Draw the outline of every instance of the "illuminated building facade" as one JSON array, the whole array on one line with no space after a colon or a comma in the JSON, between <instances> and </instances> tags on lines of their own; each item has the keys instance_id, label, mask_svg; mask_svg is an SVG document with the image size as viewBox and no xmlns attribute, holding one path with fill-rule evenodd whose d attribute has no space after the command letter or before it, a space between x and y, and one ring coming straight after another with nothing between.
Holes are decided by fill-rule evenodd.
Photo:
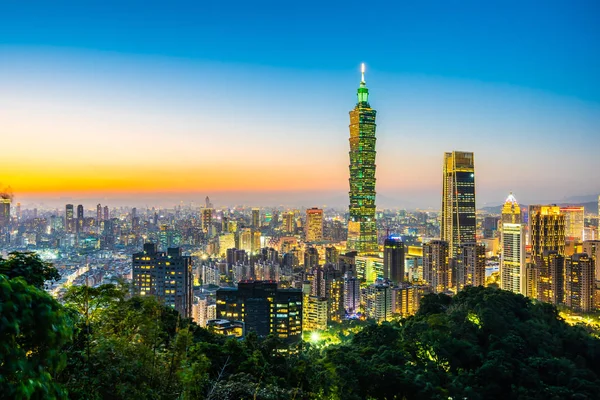
<instances>
[{"instance_id":1,"label":"illuminated building facade","mask_svg":"<svg viewBox=\"0 0 600 400\"><path fill-rule=\"evenodd\" d=\"M393 238L389 238L384 241L384 270L383 275L384 279L388 279L397 284L406 280L405 273L405 262L404 243L399 239Z\"/></svg>"},{"instance_id":2,"label":"illuminated building facade","mask_svg":"<svg viewBox=\"0 0 600 400\"><path fill-rule=\"evenodd\" d=\"M354 314L359 311L360 303L360 282L357 278L349 276L344 277L344 307L347 313Z\"/></svg>"},{"instance_id":3,"label":"illuminated building facade","mask_svg":"<svg viewBox=\"0 0 600 400\"><path fill-rule=\"evenodd\" d=\"M529 230L532 261L537 257L542 257L545 250L555 250L561 255L565 255L565 215L561 213L560 208L554 205L531 205L529 208Z\"/></svg>"},{"instance_id":4,"label":"illuminated building facade","mask_svg":"<svg viewBox=\"0 0 600 400\"><path fill-rule=\"evenodd\" d=\"M595 272L595 279L600 281L600 240L588 240L583 242L582 252L587 254L593 260L595 267L594 266Z\"/></svg>"},{"instance_id":5,"label":"illuminated building facade","mask_svg":"<svg viewBox=\"0 0 600 400\"><path fill-rule=\"evenodd\" d=\"M361 253L372 253L378 250L376 223L375 188L376 180L375 176L376 140L376 111L371 108L368 101L368 91L364 78L364 63L362 78L357 92L358 100L356 106L350 113L350 150L349 154L350 160L349 171L350 175L349 182L350 186L349 197L350 202L349 211L347 246L348 251L357 251Z\"/></svg>"},{"instance_id":6,"label":"illuminated building facade","mask_svg":"<svg viewBox=\"0 0 600 400\"><path fill-rule=\"evenodd\" d=\"M580 253L566 258L565 273L565 305L575 311L582 312L590 312L594 310L595 281L594 274L594 266L591 258L586 253Z\"/></svg>"},{"instance_id":7,"label":"illuminated building facade","mask_svg":"<svg viewBox=\"0 0 600 400\"><path fill-rule=\"evenodd\" d=\"M526 274L526 260L524 228L521 212L518 202L511 193L506 200L502 209L502 214L500 222L501 253L500 266L500 287L504 290L525 294Z\"/></svg>"},{"instance_id":8,"label":"illuminated building facade","mask_svg":"<svg viewBox=\"0 0 600 400\"><path fill-rule=\"evenodd\" d=\"M328 311L328 300L325 298L321 298L317 296L305 296L305 300L303 306L303 331L310 331L321 330L323 331L327 329Z\"/></svg>"},{"instance_id":9,"label":"illuminated building facade","mask_svg":"<svg viewBox=\"0 0 600 400\"><path fill-rule=\"evenodd\" d=\"M66 204L65 213L65 225L67 233L73 233L75 229L74 214L74 208L73 204Z\"/></svg>"},{"instance_id":10,"label":"illuminated building facade","mask_svg":"<svg viewBox=\"0 0 600 400\"><path fill-rule=\"evenodd\" d=\"M306 242L319 242L323 240L323 210L316 208L306 209L305 239Z\"/></svg>"},{"instance_id":11,"label":"illuminated building facade","mask_svg":"<svg viewBox=\"0 0 600 400\"><path fill-rule=\"evenodd\" d=\"M255 229L259 229L261 225L260 220L260 209L256 208L253 208L252 211L252 219L251 226Z\"/></svg>"},{"instance_id":12,"label":"illuminated building facade","mask_svg":"<svg viewBox=\"0 0 600 400\"><path fill-rule=\"evenodd\" d=\"M10 210L11 200L10 198L0 197L0 229L3 228L7 227L10 221Z\"/></svg>"},{"instance_id":13,"label":"illuminated building facade","mask_svg":"<svg viewBox=\"0 0 600 400\"><path fill-rule=\"evenodd\" d=\"M148 243L143 246L145 251L132 254L132 279L135 292L139 295L149 295L158 297L167 305L177 310L183 317L190 318L192 313L193 291L192 257L181 255L181 248L168 248L167 252L158 252L155 243Z\"/></svg>"},{"instance_id":14,"label":"illuminated building facade","mask_svg":"<svg viewBox=\"0 0 600 400\"><path fill-rule=\"evenodd\" d=\"M238 288L222 288L217 290L217 318L245 322L246 332L253 331L259 336L264 337L272 333L287 343L296 342L301 340L303 308L303 295L301 290L295 289L278 289L275 281L244 281L238 283Z\"/></svg>"},{"instance_id":15,"label":"illuminated building facade","mask_svg":"<svg viewBox=\"0 0 600 400\"><path fill-rule=\"evenodd\" d=\"M375 283L368 286L365 291L365 313L368 319L372 319L378 322L389 321L392 317L392 309L393 305L392 298L392 290L388 284L382 283Z\"/></svg>"},{"instance_id":16,"label":"illuminated building facade","mask_svg":"<svg viewBox=\"0 0 600 400\"><path fill-rule=\"evenodd\" d=\"M286 233L293 233L294 231L294 216L293 212L284 212L282 215L282 221L283 219L282 226L282 230Z\"/></svg>"},{"instance_id":17,"label":"illuminated building facade","mask_svg":"<svg viewBox=\"0 0 600 400\"><path fill-rule=\"evenodd\" d=\"M448 290L450 277L449 264L449 246L448 242L441 240L433 240L423 245L423 278L432 288L434 293L439 293Z\"/></svg>"},{"instance_id":18,"label":"illuminated building facade","mask_svg":"<svg viewBox=\"0 0 600 400\"><path fill-rule=\"evenodd\" d=\"M457 280L456 284L457 290L461 290L466 286L483 286L485 282L485 267L486 257L485 252L486 250L485 245L476 243L463 243L458 247L456 260L457 270Z\"/></svg>"},{"instance_id":19,"label":"illuminated building facade","mask_svg":"<svg viewBox=\"0 0 600 400\"><path fill-rule=\"evenodd\" d=\"M381 257L373 256L356 256L354 262L355 260L356 276L360 279L367 283L372 283L379 279L384 279L384 261Z\"/></svg>"},{"instance_id":20,"label":"illuminated building facade","mask_svg":"<svg viewBox=\"0 0 600 400\"><path fill-rule=\"evenodd\" d=\"M535 261L537 270L537 300L550 303L557 305L563 304L565 296L565 260L564 256L559 254L556 250L544 250L542 257L536 257Z\"/></svg>"},{"instance_id":21,"label":"illuminated building facade","mask_svg":"<svg viewBox=\"0 0 600 400\"><path fill-rule=\"evenodd\" d=\"M201 219L202 229L204 233L209 234L211 233L212 222L213 218L213 209L211 208L202 208L201 213Z\"/></svg>"},{"instance_id":22,"label":"illuminated building facade","mask_svg":"<svg viewBox=\"0 0 600 400\"><path fill-rule=\"evenodd\" d=\"M565 237L579 240L583 240L584 236L584 215L585 211L583 206L570 206L568 207L560 207L560 211L565 217Z\"/></svg>"},{"instance_id":23,"label":"illuminated building facade","mask_svg":"<svg viewBox=\"0 0 600 400\"><path fill-rule=\"evenodd\" d=\"M472 152L453 151L445 153L443 167L443 183L441 229L441 240L448 242L450 258L455 258L457 249L460 244L476 242L476 213L475 190L474 157Z\"/></svg>"}]
</instances>

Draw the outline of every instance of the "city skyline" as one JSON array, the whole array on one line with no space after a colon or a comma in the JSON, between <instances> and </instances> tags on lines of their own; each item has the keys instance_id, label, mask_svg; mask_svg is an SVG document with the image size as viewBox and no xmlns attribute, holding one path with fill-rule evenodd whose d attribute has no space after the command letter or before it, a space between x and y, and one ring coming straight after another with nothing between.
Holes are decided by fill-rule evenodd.
<instances>
[{"instance_id":1,"label":"city skyline","mask_svg":"<svg viewBox=\"0 0 600 400\"><path fill-rule=\"evenodd\" d=\"M419 7L400 7L402 21L418 17L424 26L407 22L406 32L388 32L393 21L381 15L381 6L374 6L381 31L375 30L375 40L359 37L359 43L372 45L360 54L344 43L330 56L326 45L311 40L321 33L329 38L324 17L305 15L318 26L304 37L304 26L291 25L281 32L300 50L296 54L267 32L277 27L282 29L282 10L257 17L267 31L254 33L266 41L244 50L237 42L248 23L243 17L246 7L233 12L241 25L223 33L215 22L202 27L179 11L170 22L158 17L159 9L145 10L133 21L132 41L104 40L100 31L130 37L118 16L127 11L124 7L73 24L82 32L77 38L56 27L65 19L86 15L85 7L46 20L43 6L26 15L19 5L3 5L0 80L0 130L14 144L4 157L2 183L13 187L16 202L55 206L70 202L171 206L181 201L198 203L208 194L221 206L237 204L344 207L347 202L347 107L351 101L361 61L367 64L370 88L377 94L371 105L378 110L377 206L384 207L440 209L440 183L439 164L445 151L469 151L478 157L477 206L501 205L507 192L515 192L523 204L558 202L567 197L600 194L600 182L586 178L600 167L592 144L600 128L600 83L593 67L599 63L594 47L600 34L583 7L569 7L567 14L554 2L542 10L527 6L515 17L505 10L497 16L484 8L477 23L470 16L444 19L435 33L449 27L448 38L423 35L436 18ZM198 39L215 31L223 34L212 44L203 39L186 49L185 32ZM536 33L525 30L526 19L539 11L544 18ZM170 29L160 41L151 27L160 21ZM578 144L577 151L564 151L566 138ZM216 8L202 11L223 18L223 11ZM568 46L560 40L563 34L578 46ZM401 52L390 57L396 39ZM485 48L477 32L491 40ZM524 41L505 42L519 33ZM522 60L514 66L503 57ZM469 30L459 28L466 17ZM336 8L329 6L322 9L326 15ZM342 27L336 38L351 31ZM487 32L484 22L498 31ZM357 10L353 4L344 14Z\"/></svg>"}]
</instances>

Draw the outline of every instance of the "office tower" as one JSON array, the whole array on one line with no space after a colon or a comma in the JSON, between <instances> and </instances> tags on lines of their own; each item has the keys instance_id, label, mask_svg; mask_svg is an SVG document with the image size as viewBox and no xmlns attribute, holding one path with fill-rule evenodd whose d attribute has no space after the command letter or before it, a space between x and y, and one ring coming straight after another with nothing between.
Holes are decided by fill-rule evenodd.
<instances>
[{"instance_id":1,"label":"office tower","mask_svg":"<svg viewBox=\"0 0 600 400\"><path fill-rule=\"evenodd\" d=\"M565 273L565 305L575 311L582 312L591 312L594 308L595 281L594 272L594 267L591 259L586 253L579 253L566 258Z\"/></svg>"},{"instance_id":2,"label":"office tower","mask_svg":"<svg viewBox=\"0 0 600 400\"><path fill-rule=\"evenodd\" d=\"M406 280L405 273L405 264L404 243L399 239L389 238L384 241L384 266L383 277L396 283L402 282Z\"/></svg>"},{"instance_id":3,"label":"office tower","mask_svg":"<svg viewBox=\"0 0 600 400\"><path fill-rule=\"evenodd\" d=\"M16 216L18 221L21 221L22 217L21 208L21 203L19 202L17 202L16 207ZM9 213L10 215L10 212Z\"/></svg>"},{"instance_id":4,"label":"office tower","mask_svg":"<svg viewBox=\"0 0 600 400\"><path fill-rule=\"evenodd\" d=\"M7 196L0 196L0 229L4 228L8 226L10 222L10 212L11 198Z\"/></svg>"},{"instance_id":5,"label":"office tower","mask_svg":"<svg viewBox=\"0 0 600 400\"><path fill-rule=\"evenodd\" d=\"M376 221L375 190L376 180L375 176L376 142L376 111L370 107L368 100L368 91L364 78L364 63L362 69L362 78L357 92L358 100L356 106L350 113L350 148L349 183L350 187L349 196L349 210L347 250L362 253L370 253L378 251Z\"/></svg>"},{"instance_id":6,"label":"office tower","mask_svg":"<svg viewBox=\"0 0 600 400\"><path fill-rule=\"evenodd\" d=\"M323 240L323 210L316 208L306 209L305 237L305 242L319 242Z\"/></svg>"},{"instance_id":7,"label":"office tower","mask_svg":"<svg viewBox=\"0 0 600 400\"><path fill-rule=\"evenodd\" d=\"M353 277L349 274L346 274L344 281L344 308L348 314L354 314L359 311L360 303L360 282L357 278Z\"/></svg>"},{"instance_id":8,"label":"office tower","mask_svg":"<svg viewBox=\"0 0 600 400\"><path fill-rule=\"evenodd\" d=\"M260 220L260 209L256 208L253 208L252 211L252 221L251 226L256 229L258 229L261 227Z\"/></svg>"},{"instance_id":9,"label":"office tower","mask_svg":"<svg viewBox=\"0 0 600 400\"><path fill-rule=\"evenodd\" d=\"M377 282L367 286L365 293L365 313L368 318L376 320L377 322L381 322L391 320L392 316L392 291L389 285L381 282Z\"/></svg>"},{"instance_id":10,"label":"office tower","mask_svg":"<svg viewBox=\"0 0 600 400\"><path fill-rule=\"evenodd\" d=\"M103 211L103 219L104 221L108 221L110 219L109 210L108 206L104 206Z\"/></svg>"},{"instance_id":11,"label":"office tower","mask_svg":"<svg viewBox=\"0 0 600 400\"><path fill-rule=\"evenodd\" d=\"M253 240L252 229L250 228L244 228L240 231L239 240L240 248L251 254L252 252L252 246Z\"/></svg>"},{"instance_id":12,"label":"office tower","mask_svg":"<svg viewBox=\"0 0 600 400\"><path fill-rule=\"evenodd\" d=\"M486 239L491 239L495 237L497 231L500 218L496 216L485 216L483 222L483 237Z\"/></svg>"},{"instance_id":13,"label":"office tower","mask_svg":"<svg viewBox=\"0 0 600 400\"><path fill-rule=\"evenodd\" d=\"M588 240L583 242L582 252L587 254L592 259L594 263L595 275L596 280L600 281L600 240Z\"/></svg>"},{"instance_id":14,"label":"office tower","mask_svg":"<svg viewBox=\"0 0 600 400\"><path fill-rule=\"evenodd\" d=\"M304 256L304 262L305 270L309 270L313 268L315 268L319 266L319 254L316 248L310 247L305 251Z\"/></svg>"},{"instance_id":15,"label":"office tower","mask_svg":"<svg viewBox=\"0 0 600 400\"><path fill-rule=\"evenodd\" d=\"M78 205L77 208L77 219L79 220L83 220L84 218L84 209L83 205Z\"/></svg>"},{"instance_id":16,"label":"office tower","mask_svg":"<svg viewBox=\"0 0 600 400\"><path fill-rule=\"evenodd\" d=\"M322 267L318 267L313 270L313 279L311 283L311 294L314 296L327 299L327 318L329 322L341 322L344 316L344 281L341 271L336 270L333 266L329 264Z\"/></svg>"},{"instance_id":17,"label":"office tower","mask_svg":"<svg viewBox=\"0 0 600 400\"><path fill-rule=\"evenodd\" d=\"M518 293L525 294L526 276L526 272L524 224L522 222L521 210L517 201L511 193L506 200L502 209L502 214L500 222L501 238L500 283L502 289Z\"/></svg>"},{"instance_id":18,"label":"office tower","mask_svg":"<svg viewBox=\"0 0 600 400\"><path fill-rule=\"evenodd\" d=\"M557 305L563 304L564 300L565 264L565 260L564 256L559 254L556 250L544 250L542 256L535 259L535 266L537 269L537 285L536 289L537 295L537 300L550 303Z\"/></svg>"},{"instance_id":19,"label":"office tower","mask_svg":"<svg viewBox=\"0 0 600 400\"><path fill-rule=\"evenodd\" d=\"M205 234L210 234L211 226L212 228L213 209L209 208L203 208L201 212L201 221L202 229Z\"/></svg>"},{"instance_id":20,"label":"office tower","mask_svg":"<svg viewBox=\"0 0 600 400\"><path fill-rule=\"evenodd\" d=\"M485 264L486 260L485 251L485 245L476 243L462 243L457 249L456 266L457 264L457 290L461 290L466 286L483 286L485 283Z\"/></svg>"},{"instance_id":21,"label":"office tower","mask_svg":"<svg viewBox=\"0 0 600 400\"><path fill-rule=\"evenodd\" d=\"M316 296L308 295L304 297L303 312L303 331L307 332L319 330L323 331L327 329L328 313L328 300L325 298L321 298Z\"/></svg>"},{"instance_id":22,"label":"office tower","mask_svg":"<svg viewBox=\"0 0 600 400\"><path fill-rule=\"evenodd\" d=\"M74 214L74 208L72 204L68 204L66 205L65 218L65 223L66 231L69 233L73 233L75 229Z\"/></svg>"},{"instance_id":23,"label":"office tower","mask_svg":"<svg viewBox=\"0 0 600 400\"><path fill-rule=\"evenodd\" d=\"M296 289L277 289L277 282L257 281L244 281L238 283L238 288L219 288L216 293L217 301L217 318L241 321L245 323L247 332L254 331L259 336L264 337L272 333L287 343L300 341L302 332L303 298L302 290Z\"/></svg>"},{"instance_id":24,"label":"office tower","mask_svg":"<svg viewBox=\"0 0 600 400\"><path fill-rule=\"evenodd\" d=\"M448 242L440 240L433 240L423 245L423 278L432 288L434 293L438 293L446 291L449 286L450 273L449 268L449 246Z\"/></svg>"},{"instance_id":25,"label":"office tower","mask_svg":"<svg viewBox=\"0 0 600 400\"><path fill-rule=\"evenodd\" d=\"M442 212L441 221L441 239L449 243L449 257L455 258L457 249L460 244L476 242L476 212L474 166L474 156L472 152L453 151L444 155L443 176Z\"/></svg>"},{"instance_id":26,"label":"office tower","mask_svg":"<svg viewBox=\"0 0 600 400\"><path fill-rule=\"evenodd\" d=\"M584 215L585 211L583 206L571 206L567 207L560 207L560 211L565 217L565 237L574 239L579 240L583 240L584 226Z\"/></svg>"},{"instance_id":27,"label":"office tower","mask_svg":"<svg viewBox=\"0 0 600 400\"><path fill-rule=\"evenodd\" d=\"M356 276L360 279L367 283L372 283L378 280L384 280L384 259L380 257L376 256L370 256L365 255L361 256L355 256L354 261L356 272Z\"/></svg>"},{"instance_id":28,"label":"office tower","mask_svg":"<svg viewBox=\"0 0 600 400\"><path fill-rule=\"evenodd\" d=\"M291 212L284 212L282 215L283 222L282 231L286 233L293 233L294 231L294 214Z\"/></svg>"},{"instance_id":29,"label":"office tower","mask_svg":"<svg viewBox=\"0 0 600 400\"><path fill-rule=\"evenodd\" d=\"M146 243L142 252L132 254L133 272L133 284L136 294L156 296L167 305L176 309L182 316L187 318L191 317L193 297L193 281L191 257L182 255L180 248L168 248L167 252L158 252L155 243Z\"/></svg>"},{"instance_id":30,"label":"office tower","mask_svg":"<svg viewBox=\"0 0 600 400\"><path fill-rule=\"evenodd\" d=\"M560 255L565 255L565 215L561 214L559 207L554 205L531 205L529 208L529 230L531 249L531 255L532 259L543 254L544 250L556 250Z\"/></svg>"},{"instance_id":31,"label":"office tower","mask_svg":"<svg viewBox=\"0 0 600 400\"><path fill-rule=\"evenodd\" d=\"M212 202L211 204L210 200L208 195L205 199L205 208L210 209L214 208L213 207Z\"/></svg>"}]
</instances>

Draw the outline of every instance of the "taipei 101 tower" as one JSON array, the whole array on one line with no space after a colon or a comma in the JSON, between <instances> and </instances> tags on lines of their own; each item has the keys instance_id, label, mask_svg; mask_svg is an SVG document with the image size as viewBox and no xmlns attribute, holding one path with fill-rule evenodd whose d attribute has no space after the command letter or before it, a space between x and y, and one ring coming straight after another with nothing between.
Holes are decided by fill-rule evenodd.
<instances>
[{"instance_id":1,"label":"taipei 101 tower","mask_svg":"<svg viewBox=\"0 0 600 400\"><path fill-rule=\"evenodd\" d=\"M347 249L361 253L372 253L378 251L377 232L375 216L376 212L375 199L376 195L375 188L376 179L375 174L376 167L375 163L376 127L375 121L376 117L376 111L370 107L368 100L369 91L366 86L364 75L365 69L362 63L362 78L357 93L357 104L350 113L350 150L349 154L350 160L349 170L350 174L349 182L350 186L349 197L350 202L349 211Z\"/></svg>"}]
</instances>

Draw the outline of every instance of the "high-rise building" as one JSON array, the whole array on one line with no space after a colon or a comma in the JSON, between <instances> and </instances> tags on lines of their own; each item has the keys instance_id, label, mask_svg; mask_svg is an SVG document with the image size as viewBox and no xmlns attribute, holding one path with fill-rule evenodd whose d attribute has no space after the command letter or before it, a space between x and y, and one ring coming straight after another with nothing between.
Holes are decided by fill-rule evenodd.
<instances>
[{"instance_id":1,"label":"high-rise building","mask_svg":"<svg viewBox=\"0 0 600 400\"><path fill-rule=\"evenodd\" d=\"M567 207L560 207L560 211L565 217L565 237L580 240L584 240L584 218L585 210L583 206L571 206Z\"/></svg>"},{"instance_id":2,"label":"high-rise building","mask_svg":"<svg viewBox=\"0 0 600 400\"><path fill-rule=\"evenodd\" d=\"M440 240L433 240L423 245L423 278L432 288L434 293L439 293L448 290L450 277L449 264L449 246L448 242Z\"/></svg>"},{"instance_id":3,"label":"high-rise building","mask_svg":"<svg viewBox=\"0 0 600 400\"><path fill-rule=\"evenodd\" d=\"M535 258L535 266L537 270L537 298L539 301L548 302L556 305L563 304L565 295L564 291L565 275L565 260L564 256L559 254L556 250L544 250L543 255Z\"/></svg>"},{"instance_id":4,"label":"high-rise building","mask_svg":"<svg viewBox=\"0 0 600 400\"><path fill-rule=\"evenodd\" d=\"M588 240L583 242L582 251L588 255L592 259L594 263L595 275L595 279L600 282L600 240Z\"/></svg>"},{"instance_id":5,"label":"high-rise building","mask_svg":"<svg viewBox=\"0 0 600 400\"><path fill-rule=\"evenodd\" d=\"M357 251L361 253L371 253L378 250L376 222L375 190L376 182L375 174L376 142L376 111L370 107L368 100L369 93L364 78L364 63L362 69L362 78L357 92L358 100L356 106L350 113L350 149L349 182L350 186L349 197L350 202L349 211L347 246L348 251Z\"/></svg>"},{"instance_id":6,"label":"high-rise building","mask_svg":"<svg viewBox=\"0 0 600 400\"><path fill-rule=\"evenodd\" d=\"M103 211L103 219L104 221L108 221L110 218L109 210L108 206L104 206Z\"/></svg>"},{"instance_id":7,"label":"high-rise building","mask_svg":"<svg viewBox=\"0 0 600 400\"><path fill-rule=\"evenodd\" d=\"M356 256L354 260L355 264L356 272L356 276L360 279L367 283L372 283L379 279L380 280L384 280L384 261L382 257L376 256L365 255L363 256Z\"/></svg>"},{"instance_id":8,"label":"high-rise building","mask_svg":"<svg viewBox=\"0 0 600 400\"><path fill-rule=\"evenodd\" d=\"M286 233L293 233L294 231L294 213L292 212L285 212L282 214L283 224L282 230Z\"/></svg>"},{"instance_id":9,"label":"high-rise building","mask_svg":"<svg viewBox=\"0 0 600 400\"><path fill-rule=\"evenodd\" d=\"M307 332L319 330L323 331L327 329L328 311L328 299L308 295L304 297L303 312L303 331Z\"/></svg>"},{"instance_id":10,"label":"high-rise building","mask_svg":"<svg viewBox=\"0 0 600 400\"><path fill-rule=\"evenodd\" d=\"M69 233L73 233L75 229L74 214L74 206L71 204L66 204L65 217L65 227L67 232Z\"/></svg>"},{"instance_id":11,"label":"high-rise building","mask_svg":"<svg viewBox=\"0 0 600 400\"><path fill-rule=\"evenodd\" d=\"M506 200L502 209L502 214L500 222L501 238L500 280L500 287L511 292L525 294L526 267L524 226L519 205L515 198L511 193Z\"/></svg>"},{"instance_id":12,"label":"high-rise building","mask_svg":"<svg viewBox=\"0 0 600 400\"><path fill-rule=\"evenodd\" d=\"M392 317L392 310L393 306L392 297L392 289L388 284L377 282L368 286L365 291L365 313L368 318L376 320L378 322L389 321Z\"/></svg>"},{"instance_id":13,"label":"high-rise building","mask_svg":"<svg viewBox=\"0 0 600 400\"><path fill-rule=\"evenodd\" d=\"M389 238L384 241L384 266L383 277L396 283L402 282L406 280L405 273L405 262L404 243L399 239L393 238Z\"/></svg>"},{"instance_id":14,"label":"high-rise building","mask_svg":"<svg viewBox=\"0 0 600 400\"><path fill-rule=\"evenodd\" d=\"M2 196L0 196L0 229L7 227L10 221L10 212L11 198L7 196L6 197Z\"/></svg>"},{"instance_id":15,"label":"high-rise building","mask_svg":"<svg viewBox=\"0 0 600 400\"><path fill-rule=\"evenodd\" d=\"M553 205L530 205L528 214L529 222L529 230L532 260L539 256L543 256L544 250L554 250L563 256L565 253L565 215L560 212L560 207Z\"/></svg>"},{"instance_id":16,"label":"high-rise building","mask_svg":"<svg viewBox=\"0 0 600 400\"><path fill-rule=\"evenodd\" d=\"M256 208L253 208L252 211L252 222L251 226L255 229L259 229L261 227L260 218L260 209Z\"/></svg>"},{"instance_id":17,"label":"high-rise building","mask_svg":"<svg viewBox=\"0 0 600 400\"><path fill-rule=\"evenodd\" d=\"M245 323L246 331L254 331L259 336L264 337L272 333L287 343L296 342L301 340L303 308L303 295L300 289L277 289L277 282L267 281L244 281L238 283L238 288L222 288L217 290L217 318L231 320L238 320Z\"/></svg>"},{"instance_id":18,"label":"high-rise building","mask_svg":"<svg viewBox=\"0 0 600 400\"><path fill-rule=\"evenodd\" d=\"M338 264L338 261L339 253L336 247L326 247L325 252L325 263L330 263L336 265Z\"/></svg>"},{"instance_id":19,"label":"high-rise building","mask_svg":"<svg viewBox=\"0 0 600 400\"><path fill-rule=\"evenodd\" d=\"M457 249L460 244L476 242L476 213L475 190L474 157L472 152L453 151L445 153L443 168L443 183L441 229L441 239L449 243L449 257L455 258Z\"/></svg>"},{"instance_id":20,"label":"high-rise building","mask_svg":"<svg viewBox=\"0 0 600 400\"><path fill-rule=\"evenodd\" d=\"M457 279L456 286L457 290L461 290L466 286L483 286L485 283L485 266L486 258L485 253L486 249L484 244L472 243L462 243L457 250L456 264L457 266Z\"/></svg>"},{"instance_id":21,"label":"high-rise building","mask_svg":"<svg viewBox=\"0 0 600 400\"><path fill-rule=\"evenodd\" d=\"M313 247L308 247L310 248L307 248L304 254L304 265L306 270L309 270L318 267L320 262L319 258L319 254L317 249Z\"/></svg>"},{"instance_id":22,"label":"high-rise building","mask_svg":"<svg viewBox=\"0 0 600 400\"><path fill-rule=\"evenodd\" d=\"M97 204L96 221L96 226L100 226L100 222L102 221L102 208L101 204Z\"/></svg>"},{"instance_id":23,"label":"high-rise building","mask_svg":"<svg viewBox=\"0 0 600 400\"><path fill-rule=\"evenodd\" d=\"M594 275L594 267L591 259L586 253L579 253L566 258L565 273L565 305L575 311L582 312L588 312L593 311L594 307L595 282Z\"/></svg>"},{"instance_id":24,"label":"high-rise building","mask_svg":"<svg viewBox=\"0 0 600 400\"><path fill-rule=\"evenodd\" d=\"M210 234L212 225L213 213L213 209L211 208L202 208L201 215L201 219L202 229L205 234Z\"/></svg>"},{"instance_id":25,"label":"high-rise building","mask_svg":"<svg viewBox=\"0 0 600 400\"><path fill-rule=\"evenodd\" d=\"M360 303L360 282L357 278L347 275L344 279L344 308L348 314L353 314L359 311Z\"/></svg>"},{"instance_id":26,"label":"high-rise building","mask_svg":"<svg viewBox=\"0 0 600 400\"><path fill-rule=\"evenodd\" d=\"M191 318L193 297L193 286L192 263L190 256L183 256L180 248L168 248L167 252L157 252L157 245L153 243L148 243L144 245L144 251L132 254L133 273L133 284L136 294L156 296L166 304L176 309L184 317Z\"/></svg>"},{"instance_id":27,"label":"high-rise building","mask_svg":"<svg viewBox=\"0 0 600 400\"><path fill-rule=\"evenodd\" d=\"M316 208L306 209L305 238L306 242L319 242L323 240L323 210Z\"/></svg>"}]
</instances>

